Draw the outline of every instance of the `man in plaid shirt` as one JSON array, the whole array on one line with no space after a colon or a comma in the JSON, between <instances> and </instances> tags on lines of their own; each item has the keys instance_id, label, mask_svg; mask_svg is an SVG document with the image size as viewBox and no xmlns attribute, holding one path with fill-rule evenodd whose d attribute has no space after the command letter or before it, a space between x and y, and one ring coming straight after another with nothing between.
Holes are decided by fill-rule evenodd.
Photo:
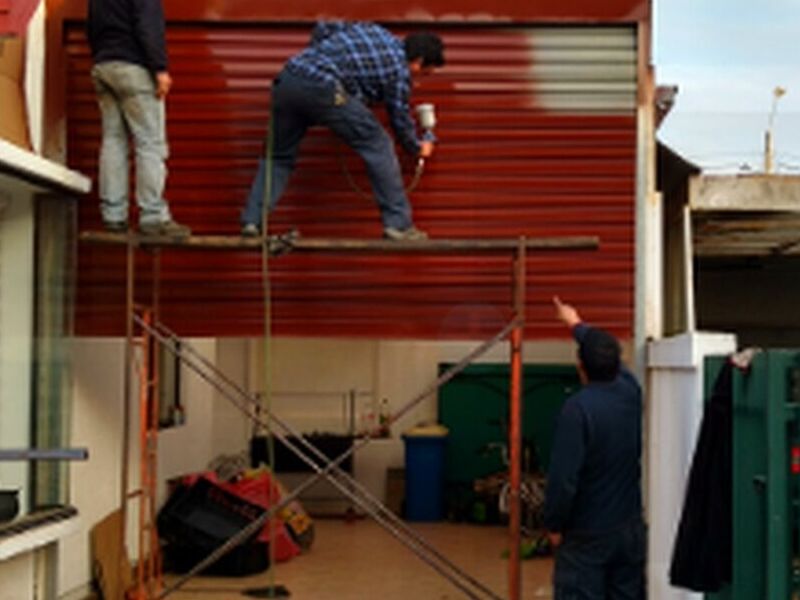
<instances>
[{"instance_id":1,"label":"man in plaid shirt","mask_svg":"<svg viewBox=\"0 0 800 600\"><path fill-rule=\"evenodd\" d=\"M299 145L309 126L324 125L358 153L365 163L375 197L381 212L385 238L394 240L425 239L427 235L413 225L410 204L405 193L400 166L392 140L368 106L374 103L384 103L397 140L407 153L416 157L429 157L433 151L433 140L419 139L408 107L412 76L429 73L444 64L443 43L437 35L426 32L411 33L401 40L379 25L366 23L322 22L316 25L308 47L288 60L282 71L274 81L272 90L273 140L271 151L271 181L270 210L274 207L285 188L295 163ZM242 217L242 236L258 236L261 226L266 169L263 159L252 185Z\"/></svg>"}]
</instances>

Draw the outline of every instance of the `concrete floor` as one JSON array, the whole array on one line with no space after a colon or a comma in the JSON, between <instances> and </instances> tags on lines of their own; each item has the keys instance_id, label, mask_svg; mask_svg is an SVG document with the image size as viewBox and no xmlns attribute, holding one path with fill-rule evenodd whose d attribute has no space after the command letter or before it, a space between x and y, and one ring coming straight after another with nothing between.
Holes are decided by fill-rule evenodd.
<instances>
[{"instance_id":1,"label":"concrete floor","mask_svg":"<svg viewBox=\"0 0 800 600\"><path fill-rule=\"evenodd\" d=\"M286 586L294 600L450 600L465 598L464 593L426 564L371 519L347 523L342 520L317 520L314 545L309 553L277 565L274 571L243 578L217 578L203 577L191 580L180 590L168 596L177 600L229 600L246 597L242 590L278 584ZM432 524L414 524L414 529L459 567L504 598L508 595L508 561L501 556L506 547L507 529L495 526L477 526L461 524L436 523ZM547 557L522 561L522 599L529 600L552 597L550 579L552 560ZM176 576L166 575L167 584Z\"/></svg>"}]
</instances>

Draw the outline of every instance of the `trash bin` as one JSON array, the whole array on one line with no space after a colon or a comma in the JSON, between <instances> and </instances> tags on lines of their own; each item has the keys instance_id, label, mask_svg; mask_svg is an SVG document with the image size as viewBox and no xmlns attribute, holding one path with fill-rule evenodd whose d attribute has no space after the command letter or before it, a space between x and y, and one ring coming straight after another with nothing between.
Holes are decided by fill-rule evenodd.
<instances>
[{"instance_id":1,"label":"trash bin","mask_svg":"<svg viewBox=\"0 0 800 600\"><path fill-rule=\"evenodd\" d=\"M439 425L418 426L402 435L405 445L405 474L406 478L405 519L412 521L440 521L444 515L444 472L448 429Z\"/></svg>"}]
</instances>

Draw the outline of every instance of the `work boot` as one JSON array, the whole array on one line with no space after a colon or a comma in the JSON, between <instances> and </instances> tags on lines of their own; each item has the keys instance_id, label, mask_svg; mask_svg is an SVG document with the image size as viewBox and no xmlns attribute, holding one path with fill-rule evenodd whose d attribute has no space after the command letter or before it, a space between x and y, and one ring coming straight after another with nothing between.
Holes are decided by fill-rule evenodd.
<instances>
[{"instance_id":1,"label":"work boot","mask_svg":"<svg viewBox=\"0 0 800 600\"><path fill-rule=\"evenodd\" d=\"M419 241L428 239L427 233L416 228L415 226L411 225L406 229L402 230L391 227L386 227L384 230L384 238L393 241Z\"/></svg>"},{"instance_id":2,"label":"work boot","mask_svg":"<svg viewBox=\"0 0 800 600\"><path fill-rule=\"evenodd\" d=\"M173 238L185 238L191 236L191 229L187 226L180 224L171 219L166 221L153 223L141 223L139 227L140 232L144 235L161 236Z\"/></svg>"},{"instance_id":3,"label":"work boot","mask_svg":"<svg viewBox=\"0 0 800 600\"><path fill-rule=\"evenodd\" d=\"M128 229L128 225L127 221L105 221L104 224L105 229L110 232L117 233L125 233Z\"/></svg>"},{"instance_id":4,"label":"work boot","mask_svg":"<svg viewBox=\"0 0 800 600\"><path fill-rule=\"evenodd\" d=\"M251 223L246 223L242 225L241 236L250 238L259 237L260 235L260 230L257 224Z\"/></svg>"}]
</instances>

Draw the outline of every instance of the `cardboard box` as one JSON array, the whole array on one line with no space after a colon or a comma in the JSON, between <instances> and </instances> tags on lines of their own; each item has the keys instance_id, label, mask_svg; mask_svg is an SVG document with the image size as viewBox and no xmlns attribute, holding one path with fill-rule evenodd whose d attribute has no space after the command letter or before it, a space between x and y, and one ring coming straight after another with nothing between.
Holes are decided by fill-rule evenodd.
<instances>
[{"instance_id":1,"label":"cardboard box","mask_svg":"<svg viewBox=\"0 0 800 600\"><path fill-rule=\"evenodd\" d=\"M0 104L3 108L0 118L0 138L27 150L31 149L28 135L26 113L21 85L6 76L0 75Z\"/></svg>"},{"instance_id":2,"label":"cardboard box","mask_svg":"<svg viewBox=\"0 0 800 600\"><path fill-rule=\"evenodd\" d=\"M92 564L92 573L96 584L102 593L102 597L108 600L124 600L126 593L133 585L133 575L130 561L121 541L123 531L121 510L117 510L109 514L102 520L92 527L90 534L90 540Z\"/></svg>"},{"instance_id":3,"label":"cardboard box","mask_svg":"<svg viewBox=\"0 0 800 600\"><path fill-rule=\"evenodd\" d=\"M20 38L5 38L0 41L0 106L4 107L0 115L0 138L27 150L31 150L27 124L27 117L24 97L23 78L24 40Z\"/></svg>"}]
</instances>

